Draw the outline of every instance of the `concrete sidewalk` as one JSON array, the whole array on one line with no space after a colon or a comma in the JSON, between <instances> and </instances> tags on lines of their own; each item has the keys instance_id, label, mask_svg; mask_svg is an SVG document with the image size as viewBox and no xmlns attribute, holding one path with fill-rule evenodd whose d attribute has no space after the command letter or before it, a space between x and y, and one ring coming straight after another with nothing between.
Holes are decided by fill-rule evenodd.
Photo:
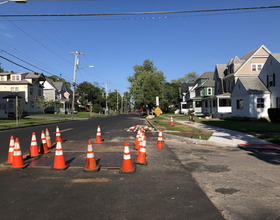
<instances>
[{"instance_id":1,"label":"concrete sidewalk","mask_svg":"<svg viewBox=\"0 0 280 220\"><path fill-rule=\"evenodd\" d=\"M202 124L197 122L193 123L186 121L175 119L173 120L179 123L195 127L199 129L209 130L210 131L214 132L212 136L210 137L208 141L201 141L211 144L215 143L220 146L245 147L243 148L263 148L267 149L269 147L280 149L280 146L255 137L244 133L228 129L221 128Z\"/></svg>"}]
</instances>

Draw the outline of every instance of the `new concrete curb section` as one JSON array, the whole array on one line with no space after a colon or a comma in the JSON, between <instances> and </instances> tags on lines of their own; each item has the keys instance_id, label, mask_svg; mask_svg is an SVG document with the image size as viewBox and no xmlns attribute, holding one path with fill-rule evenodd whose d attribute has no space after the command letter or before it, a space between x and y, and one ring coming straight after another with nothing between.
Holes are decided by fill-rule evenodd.
<instances>
[{"instance_id":1,"label":"new concrete curb section","mask_svg":"<svg viewBox=\"0 0 280 220\"><path fill-rule=\"evenodd\" d=\"M208 145L223 147L236 147L241 148L246 150L246 149L250 150L250 149L269 150L280 150L280 146L271 143L267 144L236 144L222 143L205 140L201 140L197 139L182 137L174 135L167 134L162 132L163 136L179 140L183 142L191 143L195 144ZM147 119L146 119L150 125L154 128L156 132L159 132L157 128Z\"/></svg>"}]
</instances>

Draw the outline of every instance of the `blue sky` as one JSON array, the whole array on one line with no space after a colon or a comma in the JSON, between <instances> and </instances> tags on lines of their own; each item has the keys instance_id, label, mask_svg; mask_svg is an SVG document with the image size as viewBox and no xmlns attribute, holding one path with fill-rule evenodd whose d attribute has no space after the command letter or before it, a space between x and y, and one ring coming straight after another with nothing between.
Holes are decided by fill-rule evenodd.
<instances>
[{"instance_id":1,"label":"blue sky","mask_svg":"<svg viewBox=\"0 0 280 220\"><path fill-rule=\"evenodd\" d=\"M0 55L34 71L43 73L47 76L51 74L61 76L69 82L73 82L74 64L74 56L68 52L80 51L86 55L79 55L81 68L94 64L94 68L85 68L77 72L76 82L80 83L84 81L96 82L104 88L104 82L112 82L108 86L108 90L119 89L120 93L127 91L129 86L127 77L134 74L133 65L141 65L145 59L150 59L159 70L163 71L167 81L181 77L190 72L194 71L201 75L207 71L214 71L216 64L227 64L231 58L236 55L240 57L262 45L266 46L272 53L280 53L279 37L280 9L249 11L176 14L109 16L79 17L57 17L31 18L27 17L13 18L0 18L0 49L6 52L0 51ZM0 14L63 14L137 12L195 10L266 6L275 6L280 5L279 0L237 0L233 1L185 0L107 0L85 1L30 1L25 4L19 4L12 2L0 5ZM26 70L0 58L2 68L16 72L26 72ZM11 54L35 66L31 66L5 52Z\"/></svg>"}]
</instances>

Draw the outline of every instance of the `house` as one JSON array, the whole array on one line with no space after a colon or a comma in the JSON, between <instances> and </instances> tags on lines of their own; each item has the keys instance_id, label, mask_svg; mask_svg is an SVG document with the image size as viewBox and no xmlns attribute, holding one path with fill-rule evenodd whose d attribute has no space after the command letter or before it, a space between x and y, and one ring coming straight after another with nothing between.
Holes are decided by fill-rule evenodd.
<instances>
[{"instance_id":1,"label":"house","mask_svg":"<svg viewBox=\"0 0 280 220\"><path fill-rule=\"evenodd\" d=\"M181 88L179 88L180 93L180 97L182 97L178 106L179 106L180 113L182 114L187 113L187 112L189 108L187 105L186 99L187 100L191 97L189 96L193 97L195 96L194 93L194 91L191 91L195 85L195 83L182 83L181 86Z\"/></svg>"},{"instance_id":2,"label":"house","mask_svg":"<svg viewBox=\"0 0 280 220\"><path fill-rule=\"evenodd\" d=\"M215 92L214 86L215 84L214 79L213 81L214 72L206 72L200 76L195 82L192 87L188 92L187 97L187 106L188 108L193 107L195 111L195 115L200 116L204 115L203 109L205 109L205 107L203 107L203 99L210 96L213 96ZM206 105L207 107L208 100L206 101Z\"/></svg>"},{"instance_id":3,"label":"house","mask_svg":"<svg viewBox=\"0 0 280 220\"><path fill-rule=\"evenodd\" d=\"M268 117L268 108L270 108L270 92L263 83L257 75L253 77L239 77L237 80L236 85L231 95L232 111L232 117L244 117L255 118Z\"/></svg>"},{"instance_id":4,"label":"house","mask_svg":"<svg viewBox=\"0 0 280 220\"><path fill-rule=\"evenodd\" d=\"M32 72L26 73L15 73L12 71L5 73L0 73L0 118L14 117L16 114L15 108L16 106L16 100L18 100L18 104L22 109L24 115L37 114L41 114L43 111L36 105L38 98L43 95L43 87L41 83L45 81L45 76L41 73Z\"/></svg>"},{"instance_id":5,"label":"house","mask_svg":"<svg viewBox=\"0 0 280 220\"><path fill-rule=\"evenodd\" d=\"M216 95L211 98L212 106L217 106L211 109L210 114L214 117L222 118L225 117L231 117L232 109L232 104L231 100L235 94L240 94L238 93L232 94L238 79L242 77L251 77L256 78L260 73L268 57L271 52L263 45L256 49L246 54L239 59L237 56L231 58L228 64L222 64L216 65L214 76L215 84L215 89ZM241 83L245 80L241 80L240 83ZM257 83L255 79L254 78L254 82ZM236 98L233 99L236 100Z\"/></svg>"},{"instance_id":6,"label":"house","mask_svg":"<svg viewBox=\"0 0 280 220\"><path fill-rule=\"evenodd\" d=\"M259 76L260 79L267 88L271 93L271 103L270 107L273 108L280 108L280 53L271 53L268 58Z\"/></svg>"},{"instance_id":7,"label":"house","mask_svg":"<svg viewBox=\"0 0 280 220\"><path fill-rule=\"evenodd\" d=\"M46 78L46 80L44 84L44 90L43 88L44 97L48 100L53 100L54 102L54 106L50 108L46 109L46 112L51 113L58 113L57 110L57 106L60 102L62 104L62 108L60 109L60 113L67 114L73 113L72 112L72 90L68 89L63 82L55 82L51 79L50 78Z\"/></svg>"}]
</instances>

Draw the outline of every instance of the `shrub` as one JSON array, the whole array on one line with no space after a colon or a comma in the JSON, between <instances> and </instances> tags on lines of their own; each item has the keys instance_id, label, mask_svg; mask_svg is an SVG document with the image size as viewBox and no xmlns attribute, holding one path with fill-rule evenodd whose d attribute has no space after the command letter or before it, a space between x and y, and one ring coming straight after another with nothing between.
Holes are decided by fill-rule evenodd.
<instances>
[{"instance_id":1,"label":"shrub","mask_svg":"<svg viewBox=\"0 0 280 220\"><path fill-rule=\"evenodd\" d=\"M276 123L280 123L280 109L278 108L269 108L268 111L269 118L271 122Z\"/></svg>"}]
</instances>

